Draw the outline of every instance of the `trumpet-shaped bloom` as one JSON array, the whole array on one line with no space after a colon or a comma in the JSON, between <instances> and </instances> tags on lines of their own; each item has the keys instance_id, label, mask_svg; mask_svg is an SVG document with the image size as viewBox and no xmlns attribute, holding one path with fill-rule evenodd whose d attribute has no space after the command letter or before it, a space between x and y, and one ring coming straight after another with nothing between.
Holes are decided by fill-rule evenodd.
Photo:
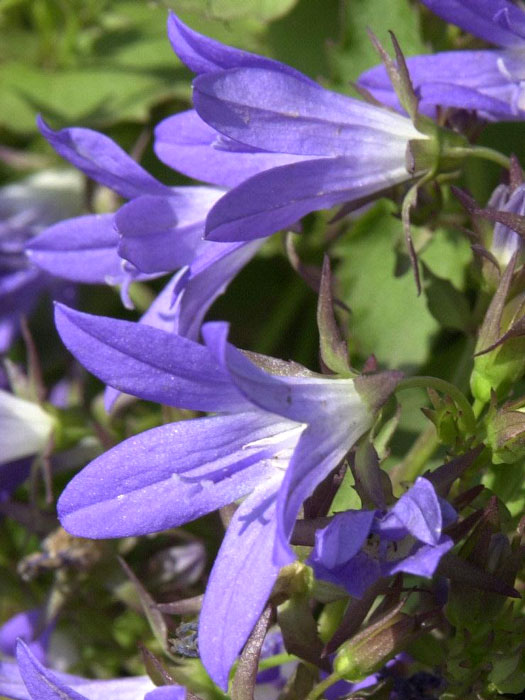
<instances>
[{"instance_id":1,"label":"trumpet-shaped bloom","mask_svg":"<svg viewBox=\"0 0 525 700\"><path fill-rule=\"evenodd\" d=\"M202 659L212 678L224 689L228 683L228 672L263 609L280 567L296 559L288 542L302 502L335 467L360 436L371 427L375 410L399 380L397 373L352 379L320 377L298 366L267 358L258 366L227 342L223 323L204 326L205 346L152 327L83 314L58 306L55 320L64 343L88 369L117 390L170 405L218 413L211 417L184 421L156 428L123 442L90 464L70 482L58 502L59 517L66 530L84 537L112 537L143 534L177 526L244 497L230 524L209 581L200 618L199 642Z\"/></svg>"},{"instance_id":2,"label":"trumpet-shaped bloom","mask_svg":"<svg viewBox=\"0 0 525 700\"><path fill-rule=\"evenodd\" d=\"M315 547L308 563L312 566L316 577L343 586L351 596L361 597L370 585L379 578L401 572L405 572L428 577L432 576L441 558L453 545L453 541L442 533L443 527L455 520L455 512L446 502L439 499L432 485L427 479L420 477L389 511L350 510L336 515L329 525L316 533Z\"/></svg>"},{"instance_id":3,"label":"trumpet-shaped bloom","mask_svg":"<svg viewBox=\"0 0 525 700\"><path fill-rule=\"evenodd\" d=\"M134 279L146 279L179 270L178 275L170 283L142 322L161 327L197 339L202 320L210 306L235 275L255 254L260 244L217 244L203 240L206 215L226 190L215 187L197 186L167 187L149 174L107 136L88 129L72 128L55 132L40 119L39 124L41 131L57 152L90 177L130 200L114 214L88 215L60 222L45 231L28 245L27 252L37 266L55 275L78 282L122 284L125 296L128 283Z\"/></svg>"},{"instance_id":4,"label":"trumpet-shaped bloom","mask_svg":"<svg viewBox=\"0 0 525 700\"><path fill-rule=\"evenodd\" d=\"M485 50L444 52L433 55L410 57L407 62L413 84L421 99L420 110L433 115L437 106L475 111L482 118L490 120L502 120L523 119L525 115L525 93L523 89L523 79L525 75L525 12L515 4L507 0L420 0L432 11L444 19L501 48ZM364 73L357 81L383 103L400 109L399 103L383 67L378 67Z\"/></svg>"},{"instance_id":5,"label":"trumpet-shaped bloom","mask_svg":"<svg viewBox=\"0 0 525 700\"><path fill-rule=\"evenodd\" d=\"M23 641L19 640L17 647L17 665L7 662L0 662L0 695L15 700L185 700L187 690L180 686L164 686L156 688L147 676L109 680L91 680L67 674L51 671L42 665Z\"/></svg>"},{"instance_id":6,"label":"trumpet-shaped bloom","mask_svg":"<svg viewBox=\"0 0 525 700\"><path fill-rule=\"evenodd\" d=\"M59 154L91 178L131 201L122 207L117 214L90 215L64 221L42 233L27 249L35 264L48 271L80 282L122 282L125 277L136 277L141 273L157 276L191 263L203 245L202 238L205 214L210 207L224 192L210 187L169 187L156 180L107 136L89 129L71 128L53 131L39 118L39 126L44 136ZM86 264L86 251L93 253Z\"/></svg>"},{"instance_id":7,"label":"trumpet-shaped bloom","mask_svg":"<svg viewBox=\"0 0 525 700\"><path fill-rule=\"evenodd\" d=\"M172 14L169 21L169 34L175 52L198 76L194 81L194 103L198 118L192 111L174 117L160 125L156 133L156 149L159 156L182 171L207 180L236 185L210 209L206 224L206 235L209 240L235 241L259 238L291 225L309 212L347 202L355 202L413 178L405 162L408 141L427 138L415 129L410 120L383 109L328 91L297 71L277 62L226 47L191 30Z\"/></svg>"}]
</instances>

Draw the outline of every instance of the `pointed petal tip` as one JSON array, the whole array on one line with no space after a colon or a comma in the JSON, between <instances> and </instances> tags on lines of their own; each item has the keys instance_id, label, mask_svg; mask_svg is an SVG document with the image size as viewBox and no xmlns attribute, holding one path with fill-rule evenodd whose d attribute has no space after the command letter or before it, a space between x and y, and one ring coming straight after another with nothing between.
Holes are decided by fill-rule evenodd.
<instances>
[{"instance_id":1,"label":"pointed petal tip","mask_svg":"<svg viewBox=\"0 0 525 700\"><path fill-rule=\"evenodd\" d=\"M46 131L51 131L51 129L44 119L40 113L38 113L35 120L38 128L45 136Z\"/></svg>"}]
</instances>

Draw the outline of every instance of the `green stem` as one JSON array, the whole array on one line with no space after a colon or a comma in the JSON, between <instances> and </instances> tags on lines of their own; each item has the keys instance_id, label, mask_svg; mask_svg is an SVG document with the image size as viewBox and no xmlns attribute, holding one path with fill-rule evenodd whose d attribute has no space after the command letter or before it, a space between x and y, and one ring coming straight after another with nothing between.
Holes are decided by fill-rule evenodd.
<instances>
[{"instance_id":1,"label":"green stem","mask_svg":"<svg viewBox=\"0 0 525 700\"><path fill-rule=\"evenodd\" d=\"M478 419L486 405L486 402L476 398L473 405L473 410L474 414Z\"/></svg>"},{"instance_id":2,"label":"green stem","mask_svg":"<svg viewBox=\"0 0 525 700\"><path fill-rule=\"evenodd\" d=\"M306 697L305 700L317 700L322 697L324 691L333 685L341 679L340 675L334 672L319 683L314 686L310 692Z\"/></svg>"},{"instance_id":3,"label":"green stem","mask_svg":"<svg viewBox=\"0 0 525 700\"><path fill-rule=\"evenodd\" d=\"M400 484L404 481L414 481L416 477L420 475L424 467L439 445L437 433L434 425L429 425L428 428L421 433L403 460L388 472L394 484Z\"/></svg>"},{"instance_id":4,"label":"green stem","mask_svg":"<svg viewBox=\"0 0 525 700\"><path fill-rule=\"evenodd\" d=\"M292 654L282 653L260 660L258 667L259 671L267 670L268 669L283 665L287 663L293 662L298 660L298 657Z\"/></svg>"},{"instance_id":5,"label":"green stem","mask_svg":"<svg viewBox=\"0 0 525 700\"><path fill-rule=\"evenodd\" d=\"M502 153L487 147L479 146L475 146L471 147L454 147L447 151L447 157L458 158L473 157L491 161L507 169L510 169L510 159Z\"/></svg>"},{"instance_id":6,"label":"green stem","mask_svg":"<svg viewBox=\"0 0 525 700\"><path fill-rule=\"evenodd\" d=\"M397 385L396 392L400 390L415 388L427 388L429 387L448 395L453 399L462 410L467 430L470 434L474 434L476 430L476 418L470 405L463 393L454 385L442 379L428 376L412 377L404 379Z\"/></svg>"}]
</instances>

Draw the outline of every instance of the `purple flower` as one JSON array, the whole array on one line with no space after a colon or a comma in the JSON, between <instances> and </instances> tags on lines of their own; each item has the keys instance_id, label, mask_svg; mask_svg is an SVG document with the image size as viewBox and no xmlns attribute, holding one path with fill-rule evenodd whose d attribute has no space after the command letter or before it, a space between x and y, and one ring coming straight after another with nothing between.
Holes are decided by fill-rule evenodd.
<instances>
[{"instance_id":1,"label":"purple flower","mask_svg":"<svg viewBox=\"0 0 525 700\"><path fill-rule=\"evenodd\" d=\"M17 700L185 700L186 690L180 686L165 686L156 688L147 676L112 680L91 680L49 670L40 663L23 641L19 640L17 647L17 656L18 666L8 662L0 662L0 695Z\"/></svg>"},{"instance_id":2,"label":"purple flower","mask_svg":"<svg viewBox=\"0 0 525 700\"><path fill-rule=\"evenodd\" d=\"M42 626L42 611L38 609L31 609L33 610L24 611L13 616L0 627L0 652L5 655L14 657L16 648L16 643L19 638L26 642L32 653L38 661L43 662L45 661L50 636L54 628L54 623L47 624L46 626Z\"/></svg>"},{"instance_id":3,"label":"purple flower","mask_svg":"<svg viewBox=\"0 0 525 700\"><path fill-rule=\"evenodd\" d=\"M244 497L230 524L209 581L200 618L199 642L202 659L212 678L225 689L229 671L263 609L280 567L296 559L288 542L302 502L335 467L359 437L371 427L375 411L400 379L395 373L355 378L324 378L301 367L270 358L258 358L264 369L227 343L225 324L209 324L203 328L206 346L148 326L86 315L57 306L56 325L65 344L88 369L117 390L170 405L219 414L165 425L129 439L95 460L73 479L58 501L59 518L66 529L81 536L98 538L138 535L175 527Z\"/></svg>"},{"instance_id":4,"label":"purple flower","mask_svg":"<svg viewBox=\"0 0 525 700\"><path fill-rule=\"evenodd\" d=\"M432 576L441 558L453 545L453 541L442 533L444 527L456 518L455 511L444 501L439 499L431 483L423 477L419 477L411 488L387 511L350 510L336 515L329 525L316 533L316 544L308 563L312 566L316 577L344 587L350 595L360 598L371 584L379 578L402 572L428 577Z\"/></svg>"},{"instance_id":5,"label":"purple flower","mask_svg":"<svg viewBox=\"0 0 525 700\"><path fill-rule=\"evenodd\" d=\"M292 225L309 212L343 203L358 201L413 178L406 165L406 152L410 140L424 140L428 137L417 131L410 120L383 109L328 91L297 71L281 63L224 46L193 31L172 14L169 21L169 34L174 49L184 63L200 75L194 80L194 102L197 113L188 112L169 119L158 127L156 133L156 150L161 158L178 169L205 180L234 186L211 209L206 221L206 235L209 240L236 241L260 238Z\"/></svg>"},{"instance_id":6,"label":"purple flower","mask_svg":"<svg viewBox=\"0 0 525 700\"><path fill-rule=\"evenodd\" d=\"M125 304L128 284L135 279L147 279L178 270L178 275L172 280L142 321L196 339L207 310L241 268L255 255L260 243L217 244L203 240L205 219L209 210L224 193L224 189L200 186L167 187L151 176L107 136L88 129L72 128L54 132L40 119L41 131L58 153L90 177L131 201L121 207L115 214L89 215L63 221L47 230L32 242L27 251L36 265L57 276L80 282L122 284Z\"/></svg>"},{"instance_id":7,"label":"purple flower","mask_svg":"<svg viewBox=\"0 0 525 700\"><path fill-rule=\"evenodd\" d=\"M214 188L200 187L169 187L162 184L148 173L107 136L89 129L69 128L54 132L39 118L39 126L44 136L59 154L91 178L132 202L122 207L117 214L89 215L63 221L43 232L27 249L36 265L54 274L74 281L123 283L127 279L154 276L171 271L192 262L201 242L204 216L211 205L224 193ZM134 264L137 257L141 265L140 269ZM160 248L164 255L156 253Z\"/></svg>"},{"instance_id":8,"label":"purple flower","mask_svg":"<svg viewBox=\"0 0 525 700\"><path fill-rule=\"evenodd\" d=\"M24 249L25 244L47 226L61 218L77 213L81 208L81 179L75 172L47 170L0 189L0 353L7 351L18 331L21 316L31 312L41 296L46 291L60 292L61 286L53 278L34 267L29 261Z\"/></svg>"},{"instance_id":9,"label":"purple flower","mask_svg":"<svg viewBox=\"0 0 525 700\"><path fill-rule=\"evenodd\" d=\"M420 0L431 10L444 19L485 40L501 47L497 49L446 52L433 55L411 57L407 62L413 84L420 98L420 110L433 116L436 106L475 111L481 118L489 120L502 120L523 119L525 115L525 93L523 89L523 80L525 76L525 11L508 0ZM401 109L384 68L380 66L364 73L357 81L383 103Z\"/></svg>"}]
</instances>

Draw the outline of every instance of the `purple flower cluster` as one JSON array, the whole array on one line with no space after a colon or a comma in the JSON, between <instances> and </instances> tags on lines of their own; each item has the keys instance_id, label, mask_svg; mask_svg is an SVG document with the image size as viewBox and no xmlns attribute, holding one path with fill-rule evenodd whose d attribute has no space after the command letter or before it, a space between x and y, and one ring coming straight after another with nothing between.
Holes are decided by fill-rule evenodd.
<instances>
[{"instance_id":1,"label":"purple flower cluster","mask_svg":"<svg viewBox=\"0 0 525 700\"><path fill-rule=\"evenodd\" d=\"M308 213L342 204L346 210L437 173L440 142L425 125L432 122L399 113L400 101L382 67L365 73L359 82L387 107L333 93L283 63L225 46L192 30L171 13L167 30L175 53L193 73L193 109L164 119L155 130L154 152L166 165L205 184L170 187L153 177L107 136L85 128L52 129L40 118L39 129L55 151L81 172L127 201L114 213L65 216L29 210L4 214L0 191L0 299L17 300L0 316L0 350L6 347L20 316L34 304L34 292L52 279L122 285L124 304L131 281L173 276L138 323L87 314L57 302L54 321L64 344L80 363L107 385L107 408L120 392L160 404L207 414L163 425L130 437L97 457L73 478L57 500L60 524L74 536L96 539L134 537L175 528L234 503L235 508L206 586L198 630L200 658L213 681L226 692L231 671L267 605L282 568L298 561L293 538L298 521L308 520L305 502L355 457L356 446L374 442L381 411L404 377L399 371L355 372L348 364L346 347L333 367L322 352L328 334L335 348L336 330L322 315L326 292L322 284L319 321L324 374L315 373L298 364L240 350L229 342L226 322L204 323L209 307L273 232L297 227ZM402 573L431 578L454 542L447 529L459 517L426 477L419 477L397 500L390 491L387 506L344 510L318 522L307 561L316 579L334 584L338 595L360 600L383 579ZM522 91L525 13L507 0L422 0L433 12L501 48L414 57L406 61L421 111L435 117L437 107L474 111L483 119L523 118L525 107ZM44 665L42 642L24 634L16 649L18 664L0 663L0 693L14 698L89 700L175 700L186 698L186 689L172 684L155 688L148 678L91 681L50 671ZM504 267L521 247L519 235L499 222L494 229L491 253ZM523 216L523 186L498 188L489 206ZM356 476L355 485L360 498L366 489ZM385 662L399 651L393 648L383 656ZM370 491L388 490L383 481ZM409 81L397 65L406 90Z\"/></svg>"}]
</instances>

